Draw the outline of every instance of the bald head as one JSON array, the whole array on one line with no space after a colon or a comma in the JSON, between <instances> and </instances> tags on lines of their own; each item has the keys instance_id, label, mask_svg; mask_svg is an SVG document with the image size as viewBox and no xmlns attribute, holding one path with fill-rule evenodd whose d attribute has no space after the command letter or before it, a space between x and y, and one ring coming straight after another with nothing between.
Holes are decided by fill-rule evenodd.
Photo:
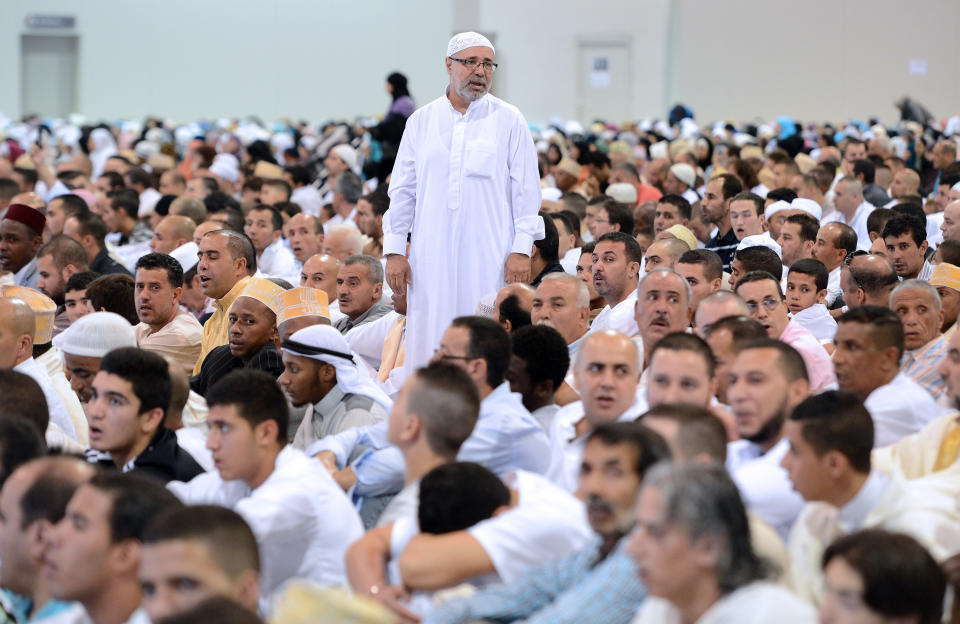
<instances>
[{"instance_id":1,"label":"bald head","mask_svg":"<svg viewBox=\"0 0 960 624\"><path fill-rule=\"evenodd\" d=\"M649 272L654 269L661 268L674 268L677 262L682 255L690 250L688 244L674 237L670 237L657 240L648 247L645 256L645 271Z\"/></svg>"},{"instance_id":2,"label":"bald head","mask_svg":"<svg viewBox=\"0 0 960 624\"><path fill-rule=\"evenodd\" d=\"M158 253L169 254L175 249L192 240L196 226L190 218L180 215L168 215L159 222L154 230L154 235L149 244L151 249Z\"/></svg>"},{"instance_id":3,"label":"bald head","mask_svg":"<svg viewBox=\"0 0 960 624\"><path fill-rule=\"evenodd\" d=\"M206 221L196 226L192 236L193 240L199 247L201 239L208 233L219 230L224 229L224 225L222 223L215 221Z\"/></svg>"},{"instance_id":4,"label":"bald head","mask_svg":"<svg viewBox=\"0 0 960 624\"><path fill-rule=\"evenodd\" d=\"M0 297L0 369L7 369L12 368L32 356L32 347L35 330L35 319L33 310L23 300L7 297Z\"/></svg>"},{"instance_id":5,"label":"bald head","mask_svg":"<svg viewBox=\"0 0 960 624\"><path fill-rule=\"evenodd\" d=\"M697 308L695 314L696 333L703 337L710 326L720 319L729 316L749 316L749 311L744 300L738 295L730 291L721 290L703 298Z\"/></svg>"},{"instance_id":6,"label":"bald head","mask_svg":"<svg viewBox=\"0 0 960 624\"><path fill-rule=\"evenodd\" d=\"M523 326L531 324L531 318L532 304L535 291L529 285L521 283L514 283L506 286L498 292L493 307L493 316L494 320L503 324L509 333Z\"/></svg>"},{"instance_id":7,"label":"bald head","mask_svg":"<svg viewBox=\"0 0 960 624\"><path fill-rule=\"evenodd\" d=\"M323 246L323 253L335 257L342 262L349 256L362 253L363 245L362 235L358 229L349 225L334 226L325 236Z\"/></svg>"},{"instance_id":8,"label":"bald head","mask_svg":"<svg viewBox=\"0 0 960 624\"><path fill-rule=\"evenodd\" d=\"M891 194L895 199L919 194L920 178L917 172L909 168L905 168L896 173L891 184Z\"/></svg>"},{"instance_id":9,"label":"bald head","mask_svg":"<svg viewBox=\"0 0 960 624\"><path fill-rule=\"evenodd\" d=\"M42 210L46 207L46 203L36 192L27 192L15 195L11 200L10 204L24 204L38 210Z\"/></svg>"},{"instance_id":10,"label":"bald head","mask_svg":"<svg viewBox=\"0 0 960 624\"><path fill-rule=\"evenodd\" d=\"M841 284L844 302L850 309L864 305L878 305L882 307L890 307L890 294L894 287L900 283L894 268L887 258L874 254L855 256L841 272Z\"/></svg>"},{"instance_id":11,"label":"bald head","mask_svg":"<svg viewBox=\"0 0 960 624\"><path fill-rule=\"evenodd\" d=\"M337 286L336 279L341 262L333 255L317 254L307 259L301 270L301 279L300 286L324 291L327 295L329 303L337 300Z\"/></svg>"},{"instance_id":12,"label":"bald head","mask_svg":"<svg viewBox=\"0 0 960 624\"><path fill-rule=\"evenodd\" d=\"M603 330L588 334L577 354L574 372L576 388L580 394L586 422L592 427L602 423L615 421L633 405L642 367L641 356L636 344L624 334L611 330Z\"/></svg>"}]
</instances>

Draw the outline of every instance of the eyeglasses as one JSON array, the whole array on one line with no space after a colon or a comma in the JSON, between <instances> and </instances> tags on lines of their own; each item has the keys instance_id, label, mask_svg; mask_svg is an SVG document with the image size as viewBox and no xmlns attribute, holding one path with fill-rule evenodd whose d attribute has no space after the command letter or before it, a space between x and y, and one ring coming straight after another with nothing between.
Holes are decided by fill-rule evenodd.
<instances>
[{"instance_id":1,"label":"eyeglasses","mask_svg":"<svg viewBox=\"0 0 960 624\"><path fill-rule=\"evenodd\" d=\"M433 353L435 357L439 357L439 359L443 361L454 360L468 360L481 359L474 356L458 356L449 354L444 351L442 347L437 347L439 348L434 349Z\"/></svg>"},{"instance_id":2,"label":"eyeglasses","mask_svg":"<svg viewBox=\"0 0 960 624\"><path fill-rule=\"evenodd\" d=\"M746 305L748 312L752 314L757 311L761 304L766 310L771 311L775 309L782 301L778 299L765 299L759 304L757 303L747 302Z\"/></svg>"},{"instance_id":3,"label":"eyeglasses","mask_svg":"<svg viewBox=\"0 0 960 624\"><path fill-rule=\"evenodd\" d=\"M491 73L498 68L498 64L490 61L482 61L476 58L462 59L450 56L450 60L459 63L469 70L474 71L478 65L482 66L485 72Z\"/></svg>"}]
</instances>

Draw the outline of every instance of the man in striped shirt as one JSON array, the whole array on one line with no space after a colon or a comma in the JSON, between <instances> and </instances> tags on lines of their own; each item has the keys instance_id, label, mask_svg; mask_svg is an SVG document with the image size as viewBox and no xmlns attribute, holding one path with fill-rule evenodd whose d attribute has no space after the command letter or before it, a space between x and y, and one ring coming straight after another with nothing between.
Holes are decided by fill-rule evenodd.
<instances>
[{"instance_id":1,"label":"man in striped shirt","mask_svg":"<svg viewBox=\"0 0 960 624\"><path fill-rule=\"evenodd\" d=\"M925 281L917 279L910 279L899 284L892 292L890 298L890 307L900 318L904 328L904 341L905 351L901 366L901 372L925 388L935 399L939 399L946 389L944 379L937 369L946 354L947 343L940 331L943 319L942 304L936 288Z\"/></svg>"}]
</instances>

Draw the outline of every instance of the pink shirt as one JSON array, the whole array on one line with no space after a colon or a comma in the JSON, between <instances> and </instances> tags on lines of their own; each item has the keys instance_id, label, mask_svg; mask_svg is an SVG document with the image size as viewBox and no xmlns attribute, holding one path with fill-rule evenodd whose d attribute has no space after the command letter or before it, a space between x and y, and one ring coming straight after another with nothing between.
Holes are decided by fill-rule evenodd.
<instances>
[{"instance_id":1,"label":"pink shirt","mask_svg":"<svg viewBox=\"0 0 960 624\"><path fill-rule=\"evenodd\" d=\"M812 391L819 391L831 386L835 386L837 382L833 365L830 356L813 334L794 320L790 321L778 339L791 346L799 352L805 363Z\"/></svg>"}]
</instances>

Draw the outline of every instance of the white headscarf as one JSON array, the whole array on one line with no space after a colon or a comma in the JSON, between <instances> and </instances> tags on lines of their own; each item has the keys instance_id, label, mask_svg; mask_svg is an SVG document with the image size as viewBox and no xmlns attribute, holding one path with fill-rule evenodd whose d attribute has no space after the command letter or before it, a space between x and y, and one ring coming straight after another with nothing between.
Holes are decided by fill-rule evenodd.
<instances>
[{"instance_id":1,"label":"white headscarf","mask_svg":"<svg viewBox=\"0 0 960 624\"><path fill-rule=\"evenodd\" d=\"M356 364L359 356L354 353L340 332L329 325L315 325L299 330L282 343L281 349L288 354L318 360L332 365L336 368L337 383L345 393L357 394L366 396L382 406L387 412L391 411L393 402L372 378Z\"/></svg>"},{"instance_id":2,"label":"white headscarf","mask_svg":"<svg viewBox=\"0 0 960 624\"><path fill-rule=\"evenodd\" d=\"M90 139L93 144L93 148L89 154L92 165L92 177L95 181L103 172L105 164L108 158L117 153L116 143L113 136L108 129L100 128L95 128L90 135Z\"/></svg>"}]
</instances>

